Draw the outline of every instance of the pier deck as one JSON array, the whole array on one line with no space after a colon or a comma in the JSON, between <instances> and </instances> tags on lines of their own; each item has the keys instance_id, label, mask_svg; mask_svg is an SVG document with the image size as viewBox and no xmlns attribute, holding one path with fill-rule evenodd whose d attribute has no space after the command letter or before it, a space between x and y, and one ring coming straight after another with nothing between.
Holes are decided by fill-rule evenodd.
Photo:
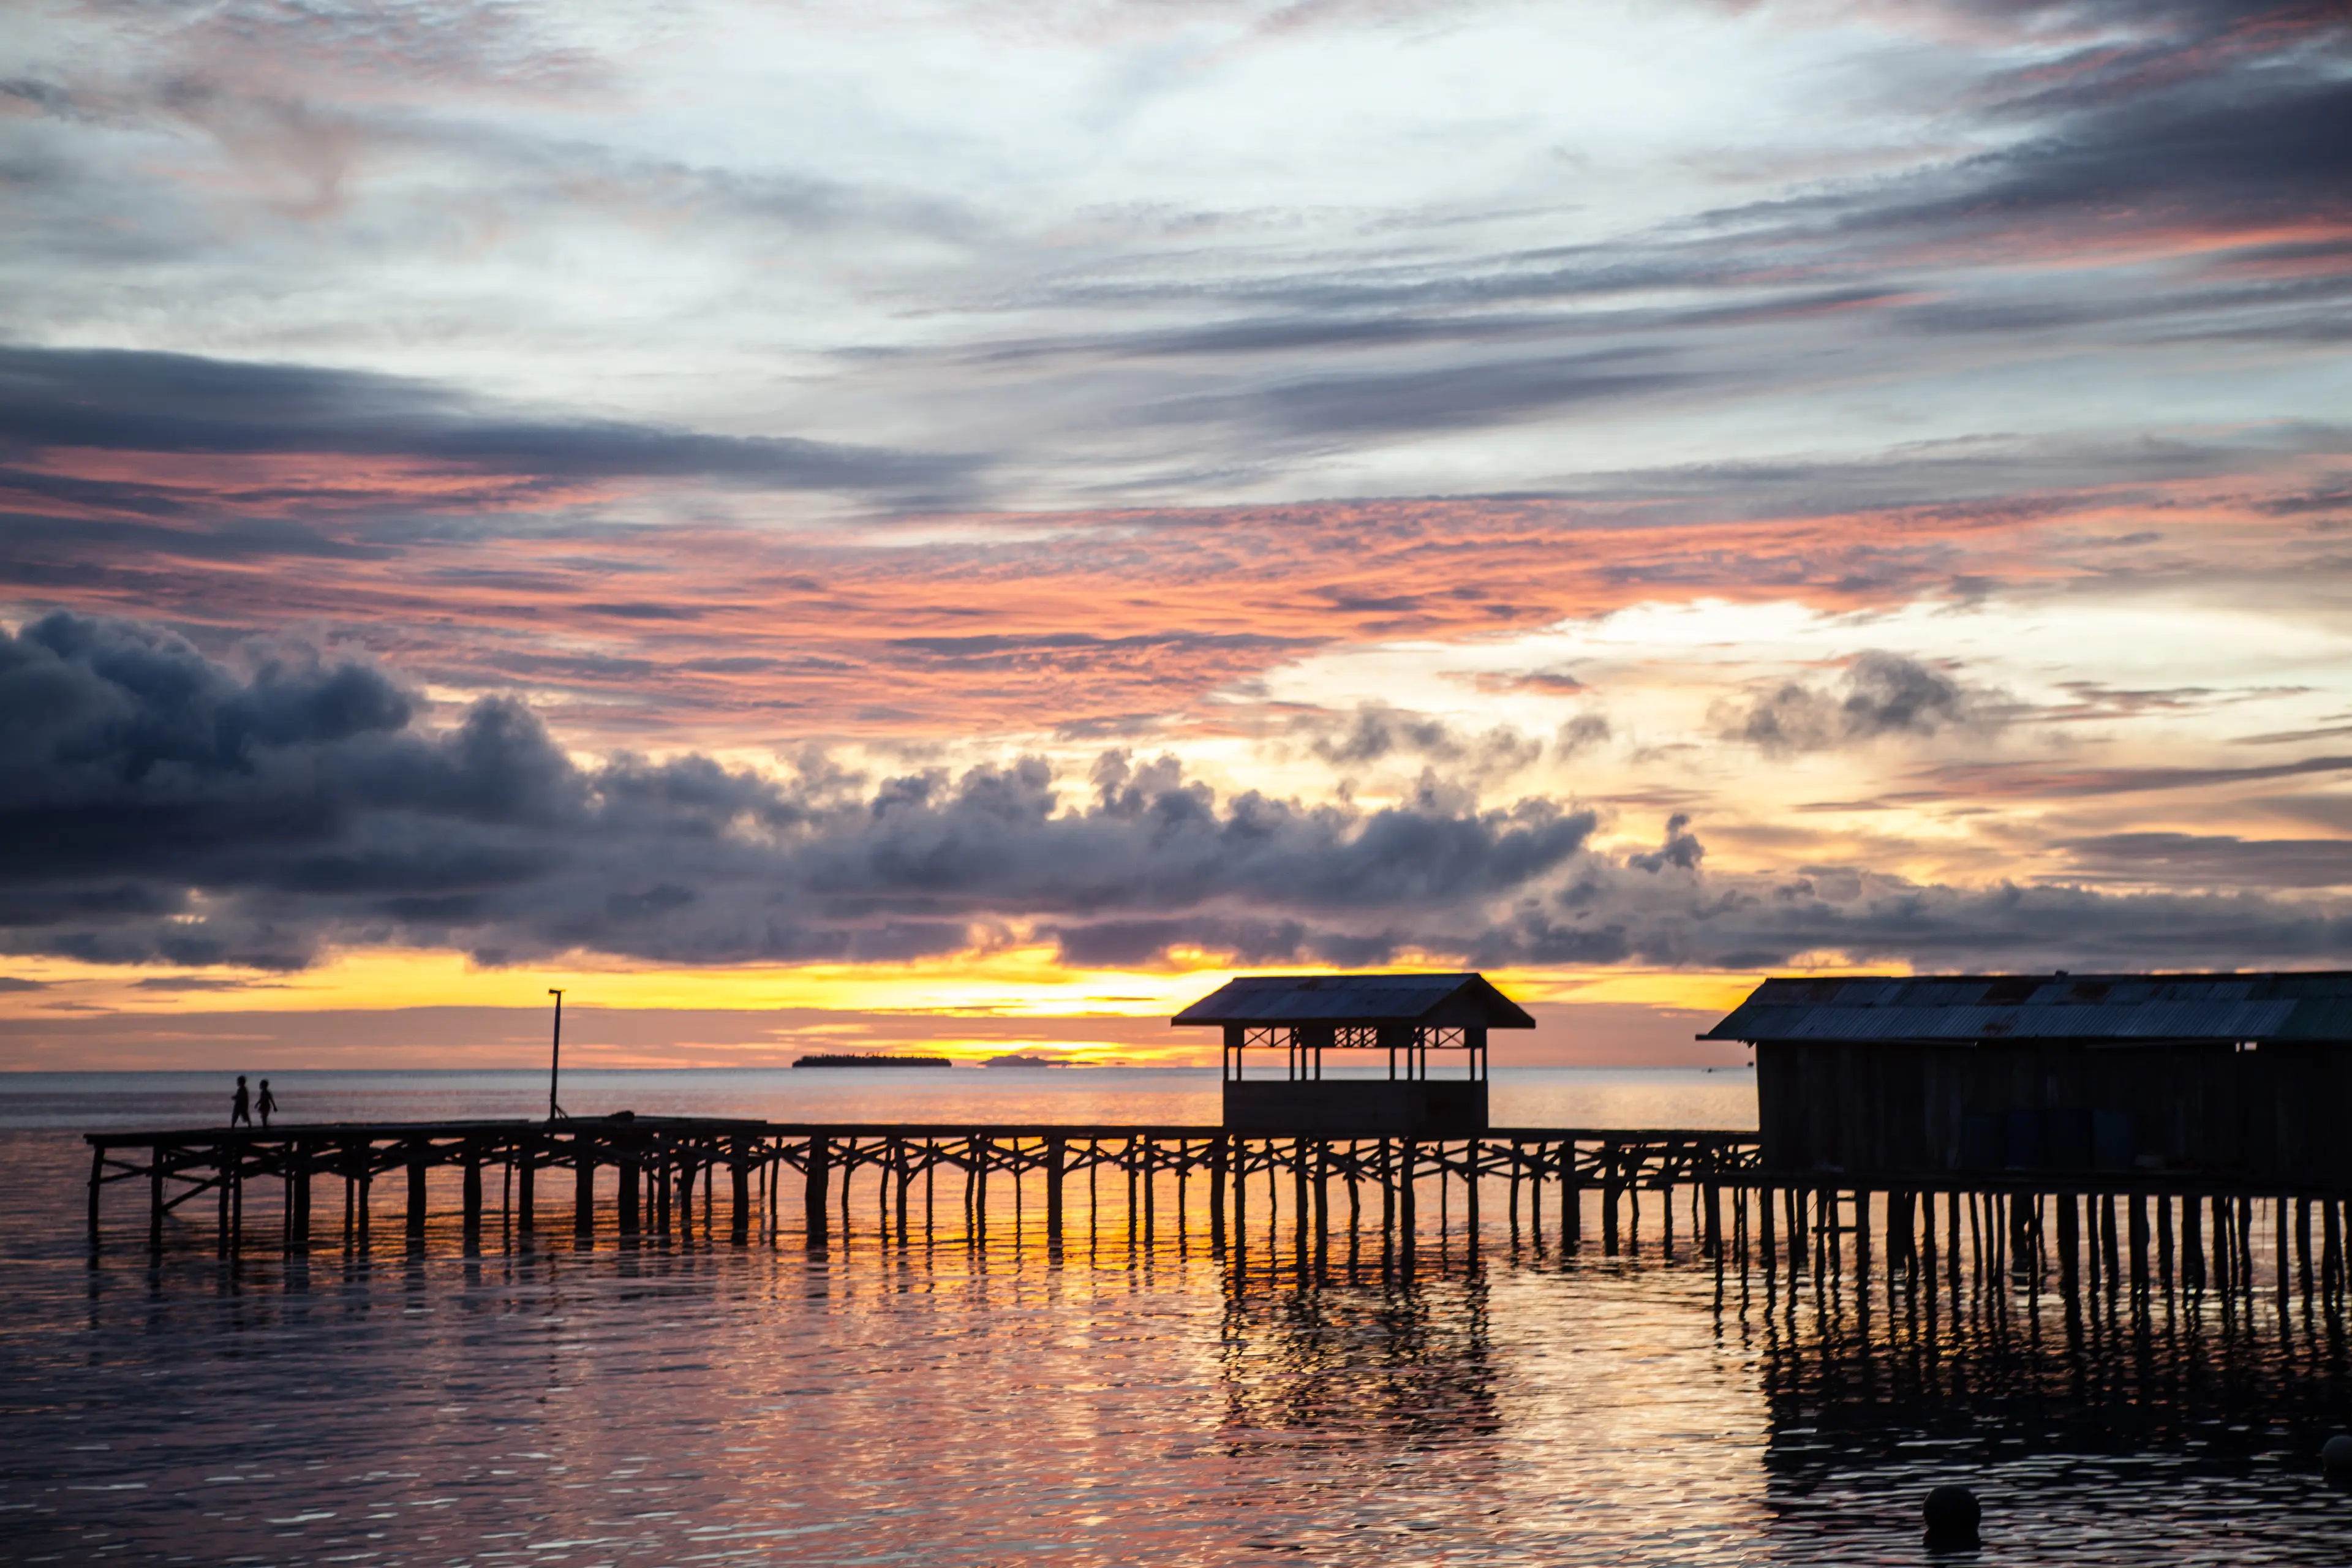
<instances>
[{"instance_id":1,"label":"pier deck","mask_svg":"<svg viewBox=\"0 0 2352 1568\"><path fill-rule=\"evenodd\" d=\"M455 1215L467 1250L525 1243L547 1218L567 1221L576 1247L705 1237L824 1247L845 1241L863 1215L882 1240L935 1234L942 1199L960 1205L962 1236L987 1236L992 1192L1058 1248L1073 1184L1082 1188L1090 1231L1104 1212L1103 1177L1131 1239L1202 1221L1213 1249L1285 1219L1300 1249L1376 1230L1382 1250L1409 1259L1426 1218L1462 1226L1475 1251L1484 1200L1503 1199L1510 1233L1572 1253L1594 1240L1604 1257L1640 1249L1645 1194L1651 1248L1674 1256L1679 1208L1686 1252L1746 1270L1883 1269L1890 1279L1966 1273L1982 1279L2057 1273L2063 1282L2251 1293L2258 1273L2281 1292L2342 1296L2347 1191L2281 1188L2210 1173L1845 1173L1767 1170L1756 1133L1695 1130L1498 1128L1474 1136L1421 1139L1234 1131L1208 1125L814 1123L624 1114L595 1119L311 1124L89 1133L89 1237L99 1246L108 1188L145 1186L148 1247L160 1251L174 1215L207 1198L222 1255L247 1246L246 1189L267 1183L280 1247L292 1256L321 1243L313 1192L321 1180L341 1181L341 1246L364 1252L375 1225L396 1222L418 1244L433 1213L449 1218L447 1174L457 1176ZM401 1199L383 1205L373 1191L383 1177L404 1184ZM540 1190L543 1174L560 1189L552 1205Z\"/></svg>"}]
</instances>

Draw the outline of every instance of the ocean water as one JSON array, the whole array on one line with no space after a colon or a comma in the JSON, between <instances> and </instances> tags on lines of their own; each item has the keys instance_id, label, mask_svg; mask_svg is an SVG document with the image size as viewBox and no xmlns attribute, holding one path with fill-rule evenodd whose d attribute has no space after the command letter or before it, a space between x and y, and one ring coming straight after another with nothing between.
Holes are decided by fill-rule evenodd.
<instances>
[{"instance_id":1,"label":"ocean water","mask_svg":"<svg viewBox=\"0 0 2352 1568\"><path fill-rule=\"evenodd\" d=\"M97 1257L83 1238L84 1131L218 1121L226 1080L174 1074L42 1075L0 1081L0 1561L214 1563L2352 1563L2352 1497L2320 1476L2318 1443L2352 1424L2352 1374L2339 1315L2305 1301L2059 1300L2001 1288L1927 1299L1881 1279L1786 1280L1659 1249L1655 1218L1631 1256L1560 1255L1555 1229L1514 1231L1501 1191L1486 1195L1477 1244L1427 1203L1412 1274L1383 1267L1376 1235L1313 1258L1286 1229L1255 1239L1241 1268L1209 1252L1198 1184L1183 1227L1168 1184L1150 1246L1131 1238L1121 1191L1074 1198L1059 1257L1042 1245L1038 1202L993 1198L989 1235L965 1236L951 1201L932 1233L885 1244L868 1230L815 1257L796 1244L573 1242L567 1228L467 1258L446 1212L415 1249L383 1223L362 1258L327 1245L290 1261L261 1244L224 1263L197 1215L150 1258L138 1197L120 1189ZM578 1073L564 1080L567 1108L912 1121L1209 1122L1214 1073L995 1070ZM1500 1070L1494 1097L1501 1124L1738 1128L1753 1122L1748 1073ZM272 1074L288 1121L537 1114L546 1089L536 1074ZM1933 1558L1919 1540L1919 1499L1948 1479L1976 1487L1987 1509L1980 1552ZM255 1192L247 1226L275 1237L267 1194Z\"/></svg>"}]
</instances>

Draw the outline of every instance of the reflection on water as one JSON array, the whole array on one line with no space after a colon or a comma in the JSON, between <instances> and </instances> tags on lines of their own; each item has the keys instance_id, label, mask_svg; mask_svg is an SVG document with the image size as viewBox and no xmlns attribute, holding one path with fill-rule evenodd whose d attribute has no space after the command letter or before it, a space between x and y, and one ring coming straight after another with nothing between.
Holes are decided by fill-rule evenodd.
<instances>
[{"instance_id":1,"label":"reflection on water","mask_svg":"<svg viewBox=\"0 0 2352 1568\"><path fill-rule=\"evenodd\" d=\"M9 1561L359 1563L1226 1563L1277 1556L1338 1563L1923 1563L1916 1507L1928 1485L1958 1479L1987 1500L1986 1563L2338 1563L2352 1559L2352 1500L2315 1474L2318 1440L2352 1424L2344 1326L2322 1301L2027 1289L1926 1290L1886 1276L1803 1282L1656 1256L1565 1258L1489 1200L1479 1249L1428 1239L1409 1275L1373 1247L1311 1258L1293 1232L1255 1230L1239 1267L1173 1221L1174 1187L1163 1188L1154 1245L1130 1239L1115 1183L1085 1244L1049 1256L1034 1215L1000 1203L985 1238L858 1236L826 1255L703 1241L462 1257L454 1229L370 1257L215 1258L207 1245L87 1260L79 1246L80 1147L68 1135L0 1133L6 1272L0 1276L0 1556Z\"/></svg>"},{"instance_id":2,"label":"reflection on water","mask_svg":"<svg viewBox=\"0 0 2352 1568\"><path fill-rule=\"evenodd\" d=\"M1256 1452L1331 1439L1400 1451L1492 1437L1498 1430L1486 1280L1475 1279L1398 1287L1295 1290L1255 1296L1235 1289L1228 1297L1221 1356L1231 1452Z\"/></svg>"},{"instance_id":3,"label":"reflection on water","mask_svg":"<svg viewBox=\"0 0 2352 1568\"><path fill-rule=\"evenodd\" d=\"M2174 1561L2336 1563L2352 1550L2352 1498L2322 1481L2315 1457L2326 1437L2352 1425L2352 1380L2340 1300L2263 1291L2250 1299L2163 1289L2053 1291L2028 1277L1942 1300L1910 1280L1877 1281L1878 1300L1849 1277L1823 1290L1749 1292L1772 1434L1767 1464L1784 1532L1809 1538L1907 1517L1923 1484L1948 1478L1977 1486L1989 1496L1988 1531L2025 1537L2052 1556L2105 1561L2159 1554ZM1806 1544L1790 1560L1816 1560Z\"/></svg>"}]
</instances>

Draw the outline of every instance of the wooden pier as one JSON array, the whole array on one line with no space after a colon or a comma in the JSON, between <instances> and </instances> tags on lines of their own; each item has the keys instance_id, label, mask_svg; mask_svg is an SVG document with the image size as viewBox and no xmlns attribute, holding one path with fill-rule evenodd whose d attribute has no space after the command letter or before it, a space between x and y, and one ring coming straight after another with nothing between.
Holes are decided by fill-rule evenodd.
<instances>
[{"instance_id":1,"label":"wooden pier","mask_svg":"<svg viewBox=\"0 0 2352 1568\"><path fill-rule=\"evenodd\" d=\"M2189 1291L2249 1300L2259 1289L2336 1300L2346 1292L2346 1190L2244 1184L2183 1173L2085 1177L1945 1173L1861 1185L1839 1174L1767 1170L1755 1134L1686 1130L1496 1129L1474 1137L1423 1139L1244 1133L1209 1126L803 1124L624 1115L595 1120L322 1125L91 1133L90 1245L101 1242L107 1189L144 1187L148 1247L205 1232L224 1256L270 1237L289 1256L328 1245L364 1253L393 1227L413 1247L454 1229L465 1250L541 1245L565 1233L575 1248L702 1241L826 1247L1003 1233L1057 1250L1079 1226L1097 1240L1107 1225L1132 1243L1198 1238L1214 1251L1322 1257L1335 1244L1410 1262L1417 1247L1528 1246L1559 1253L1706 1260L1770 1284L1883 1278L1890 1289L1980 1289L1987 1281L2092 1294ZM245 1218L247 1189L267 1193L257 1225ZM339 1204L318 1215L319 1188L340 1181Z\"/></svg>"},{"instance_id":2,"label":"wooden pier","mask_svg":"<svg viewBox=\"0 0 2352 1568\"><path fill-rule=\"evenodd\" d=\"M402 1183L392 1219L415 1238L448 1205L432 1199L436 1173L458 1173L457 1221L469 1247L496 1226L504 1244L533 1236L557 1215L582 1240L721 1235L740 1243L793 1236L811 1247L845 1239L870 1215L879 1234L908 1235L919 1188L923 1226L937 1229L943 1198L956 1203L963 1229L984 1234L991 1203L1039 1203L1045 1236L1060 1237L1073 1185L1084 1184L1090 1220L1101 1211L1106 1175L1123 1211L1149 1234L1168 1185L1171 1224L1197 1217L1218 1246L1228 1224L1246 1226L1258 1184L1269 1215L1284 1209L1328 1235L1335 1201L1359 1231L1376 1205L1385 1231L1411 1238L1424 1199L1444 1206L1458 1191L1465 1223L1476 1224L1482 1194L1500 1183L1512 1220L1542 1229L1548 1206L1562 1246L1580 1245L1587 1193L1596 1194L1602 1247L1617 1250L1621 1209L1638 1209L1641 1194L1754 1179L1755 1139L1735 1132L1629 1130L1499 1129L1465 1139L1236 1133L1216 1126L790 1124L742 1120L624 1115L602 1119L316 1125L89 1133L89 1227L93 1247L102 1238L106 1190L123 1184L145 1187L148 1245L161 1247L174 1215L210 1206L218 1249L238 1251L251 1239L243 1211L248 1187L273 1188L279 1245L299 1251L320 1244L318 1187L339 1181L340 1245L365 1248L386 1218L379 1181ZM1709 1198L1705 1245L1719 1240L1721 1199Z\"/></svg>"}]
</instances>

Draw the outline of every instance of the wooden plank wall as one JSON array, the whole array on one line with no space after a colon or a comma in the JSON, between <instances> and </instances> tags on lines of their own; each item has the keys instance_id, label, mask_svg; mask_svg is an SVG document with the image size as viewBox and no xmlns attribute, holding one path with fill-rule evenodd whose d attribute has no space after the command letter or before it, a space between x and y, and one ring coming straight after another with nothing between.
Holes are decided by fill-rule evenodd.
<instances>
[{"instance_id":1,"label":"wooden plank wall","mask_svg":"<svg viewBox=\"0 0 2352 1568\"><path fill-rule=\"evenodd\" d=\"M1758 1047L1759 1123L1766 1165L1780 1171L1931 1172L1960 1169L1964 1122L1969 1112L2061 1110L2128 1111L2134 1119L2135 1152L2159 1157L2163 1169L2299 1183L2343 1184L2352 1176L2352 1045L2275 1043L2246 1053L2213 1044L2112 1047L2032 1043L1953 1047L1863 1042L1766 1043Z\"/></svg>"}]
</instances>

